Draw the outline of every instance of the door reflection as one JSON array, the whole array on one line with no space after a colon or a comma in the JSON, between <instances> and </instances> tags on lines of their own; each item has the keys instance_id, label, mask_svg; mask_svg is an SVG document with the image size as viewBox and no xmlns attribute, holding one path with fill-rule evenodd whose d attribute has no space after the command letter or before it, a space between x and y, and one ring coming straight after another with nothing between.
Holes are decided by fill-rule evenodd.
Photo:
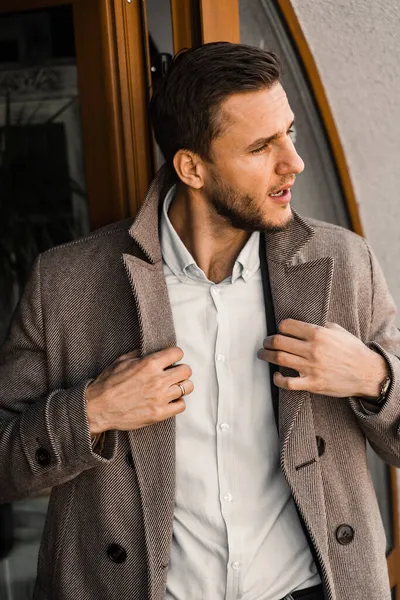
<instances>
[{"instance_id":1,"label":"door reflection","mask_svg":"<svg viewBox=\"0 0 400 600\"><path fill-rule=\"evenodd\" d=\"M84 171L84 160L80 118L80 107L72 12L72 5L4 14L0 15L0 345L6 336L11 318L36 256L51 247L72 240L89 232L89 224ZM5 600L25 600L32 597L33 584L36 576L37 555L47 509L49 491L45 490L39 496L22 500L10 505L0 506L0 599Z\"/></svg>"}]
</instances>

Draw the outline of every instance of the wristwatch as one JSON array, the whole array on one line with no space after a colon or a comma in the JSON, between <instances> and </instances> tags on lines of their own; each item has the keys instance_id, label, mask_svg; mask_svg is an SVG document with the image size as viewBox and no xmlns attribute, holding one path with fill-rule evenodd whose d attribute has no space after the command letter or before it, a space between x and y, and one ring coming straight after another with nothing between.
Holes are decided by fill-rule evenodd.
<instances>
[{"instance_id":1,"label":"wristwatch","mask_svg":"<svg viewBox=\"0 0 400 600\"><path fill-rule=\"evenodd\" d=\"M369 399L363 398L363 402L366 402L373 405L380 407L383 405L387 397L392 381L391 377L388 374L383 380L380 386L380 394L378 398L376 399Z\"/></svg>"}]
</instances>

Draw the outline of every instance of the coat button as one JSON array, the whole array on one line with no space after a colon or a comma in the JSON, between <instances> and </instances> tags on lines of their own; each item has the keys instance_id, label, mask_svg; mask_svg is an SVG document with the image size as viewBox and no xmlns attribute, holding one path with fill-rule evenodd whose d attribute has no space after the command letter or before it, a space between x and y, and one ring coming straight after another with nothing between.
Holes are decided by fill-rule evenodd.
<instances>
[{"instance_id":1,"label":"coat button","mask_svg":"<svg viewBox=\"0 0 400 600\"><path fill-rule=\"evenodd\" d=\"M127 557L127 553L123 547L117 544L111 544L108 548L107 550L107 554L111 561L112 561L119 564L125 562L125 561Z\"/></svg>"},{"instance_id":2,"label":"coat button","mask_svg":"<svg viewBox=\"0 0 400 600\"><path fill-rule=\"evenodd\" d=\"M134 464L133 459L131 452L129 452L126 456L125 458L127 463L129 467L134 468Z\"/></svg>"},{"instance_id":3,"label":"coat button","mask_svg":"<svg viewBox=\"0 0 400 600\"><path fill-rule=\"evenodd\" d=\"M342 545L346 545L350 544L353 540L355 535L355 531L354 530L350 525L344 524L338 527L336 531L336 538L338 542Z\"/></svg>"},{"instance_id":4,"label":"coat button","mask_svg":"<svg viewBox=\"0 0 400 600\"><path fill-rule=\"evenodd\" d=\"M316 440L317 446L318 456L320 457L324 454L325 450L325 440L321 437L320 436L316 436Z\"/></svg>"},{"instance_id":5,"label":"coat button","mask_svg":"<svg viewBox=\"0 0 400 600\"><path fill-rule=\"evenodd\" d=\"M51 456L50 452L46 449L42 448L39 448L36 452L35 456L36 462L40 465L44 467L49 465L51 462Z\"/></svg>"}]
</instances>

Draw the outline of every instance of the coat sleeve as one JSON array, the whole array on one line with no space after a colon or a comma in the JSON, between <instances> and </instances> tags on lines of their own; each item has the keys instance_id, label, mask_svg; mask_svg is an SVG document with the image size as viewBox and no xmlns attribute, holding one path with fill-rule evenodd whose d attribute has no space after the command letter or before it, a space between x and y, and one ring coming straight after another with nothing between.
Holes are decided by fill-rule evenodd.
<instances>
[{"instance_id":1,"label":"coat sleeve","mask_svg":"<svg viewBox=\"0 0 400 600\"><path fill-rule=\"evenodd\" d=\"M395 321L397 310L389 291L382 271L374 255L367 245L370 258L372 299L371 321L369 341L367 345L385 358L389 366L392 383L385 403L378 413L368 414L357 399L351 399L350 402L362 428L375 451L386 462L400 468L400 333Z\"/></svg>"},{"instance_id":2,"label":"coat sleeve","mask_svg":"<svg viewBox=\"0 0 400 600\"><path fill-rule=\"evenodd\" d=\"M117 442L117 432L108 432L100 454L93 450L87 418L85 392L90 379L70 389L48 389L46 352L41 300L40 256L35 263L31 277L14 316L9 335L0 353L0 503L22 498L68 481L87 469L106 464L114 458Z\"/></svg>"}]
</instances>

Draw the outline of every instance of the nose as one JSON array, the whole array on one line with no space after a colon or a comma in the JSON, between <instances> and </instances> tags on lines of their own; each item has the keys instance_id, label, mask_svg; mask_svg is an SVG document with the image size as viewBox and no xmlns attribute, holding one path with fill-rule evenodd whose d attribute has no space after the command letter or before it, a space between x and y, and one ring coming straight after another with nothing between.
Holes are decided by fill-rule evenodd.
<instances>
[{"instance_id":1,"label":"nose","mask_svg":"<svg viewBox=\"0 0 400 600\"><path fill-rule=\"evenodd\" d=\"M289 138L279 158L276 168L277 175L300 174L304 170L305 166L303 161L297 152L293 143Z\"/></svg>"}]
</instances>

